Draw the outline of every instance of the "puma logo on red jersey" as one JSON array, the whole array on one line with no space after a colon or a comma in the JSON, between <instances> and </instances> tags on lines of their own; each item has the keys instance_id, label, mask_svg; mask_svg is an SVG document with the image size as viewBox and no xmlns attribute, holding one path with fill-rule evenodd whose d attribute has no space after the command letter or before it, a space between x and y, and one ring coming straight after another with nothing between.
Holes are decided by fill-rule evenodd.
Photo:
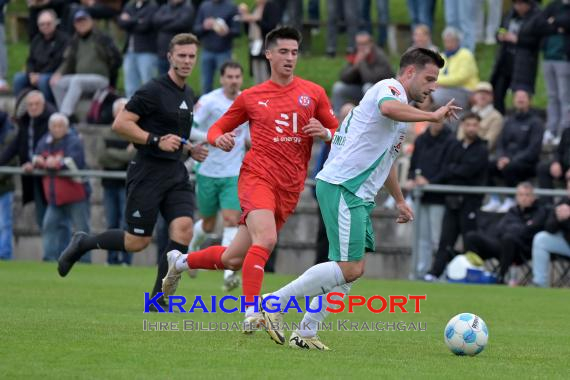
<instances>
[{"instance_id":1,"label":"puma logo on red jersey","mask_svg":"<svg viewBox=\"0 0 570 380\"><path fill-rule=\"evenodd\" d=\"M258 104L263 106L267 108L268 106L269 99L264 102L262 101L258 101Z\"/></svg>"}]
</instances>

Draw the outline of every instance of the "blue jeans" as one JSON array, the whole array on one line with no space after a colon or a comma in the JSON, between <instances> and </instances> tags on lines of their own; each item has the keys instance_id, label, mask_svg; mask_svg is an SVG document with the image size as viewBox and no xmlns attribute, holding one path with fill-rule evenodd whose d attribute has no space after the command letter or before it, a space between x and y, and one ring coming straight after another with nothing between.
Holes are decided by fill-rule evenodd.
<instances>
[{"instance_id":1,"label":"blue jeans","mask_svg":"<svg viewBox=\"0 0 570 380\"><path fill-rule=\"evenodd\" d=\"M445 0L444 4L445 8L445 18L447 26L451 26L462 32L463 36L461 43L461 47L465 47L474 53L475 51L476 36L475 9L476 3L472 1L456 0Z\"/></svg>"},{"instance_id":2,"label":"blue jeans","mask_svg":"<svg viewBox=\"0 0 570 380\"><path fill-rule=\"evenodd\" d=\"M70 239L70 233L62 234L61 229L61 225L65 222L68 226L70 221L76 231L80 231L89 232L89 216L90 212L89 207L89 202L85 199L84 201L72 203L60 206L48 205L43 221L42 236L44 252L44 261L48 261L57 260L62 252L69 243ZM80 262L91 262L90 251L81 258Z\"/></svg>"},{"instance_id":3,"label":"blue jeans","mask_svg":"<svg viewBox=\"0 0 570 380\"><path fill-rule=\"evenodd\" d=\"M126 202L126 191L125 187L119 186L116 187L112 186L108 186L103 188L103 198L107 227L110 229L117 229L125 227L125 222L124 213ZM108 256L107 263L112 265L117 264L125 264L130 265L132 260L132 254L120 251L108 251Z\"/></svg>"},{"instance_id":4,"label":"blue jeans","mask_svg":"<svg viewBox=\"0 0 570 380\"><path fill-rule=\"evenodd\" d=\"M0 196L0 260L9 260L12 258L13 248L12 244L13 230L13 202L14 192L6 192Z\"/></svg>"},{"instance_id":5,"label":"blue jeans","mask_svg":"<svg viewBox=\"0 0 570 380\"><path fill-rule=\"evenodd\" d=\"M409 14L412 22L412 30L419 24L423 24L428 26L431 32L433 33L433 24L435 5L435 0L407 0Z\"/></svg>"},{"instance_id":6,"label":"blue jeans","mask_svg":"<svg viewBox=\"0 0 570 380\"><path fill-rule=\"evenodd\" d=\"M553 253L570 257L570 246L561 232L554 234L544 231L542 231L535 235L532 246L532 258L533 282L537 285L544 287L549 286L550 268L550 254Z\"/></svg>"},{"instance_id":7,"label":"blue jeans","mask_svg":"<svg viewBox=\"0 0 570 380\"><path fill-rule=\"evenodd\" d=\"M388 0L375 0L376 4L378 19L379 28L379 32L377 42L379 46L385 47L387 39L389 19L389 7ZM362 0L361 17L364 22L363 29L373 35L371 24L371 0Z\"/></svg>"},{"instance_id":8,"label":"blue jeans","mask_svg":"<svg viewBox=\"0 0 570 380\"><path fill-rule=\"evenodd\" d=\"M37 85L37 89L43 94L46 100L53 104L55 103L55 100L49 84L49 81L53 73L44 73L40 75L39 80ZM15 74L13 84L13 91L15 96L17 96L26 88L33 88L29 80L28 74L24 72L19 72Z\"/></svg>"},{"instance_id":9,"label":"blue jeans","mask_svg":"<svg viewBox=\"0 0 570 380\"><path fill-rule=\"evenodd\" d=\"M158 68L158 74L161 75L166 74L168 71L170 67L170 65L169 61L165 58L160 58L159 57L157 66Z\"/></svg>"},{"instance_id":10,"label":"blue jeans","mask_svg":"<svg viewBox=\"0 0 570 380\"><path fill-rule=\"evenodd\" d=\"M153 78L157 74L158 56L152 53L138 53L130 52L125 54L124 59L123 66L125 78L125 89L126 97L130 98L140 86L146 83Z\"/></svg>"},{"instance_id":11,"label":"blue jeans","mask_svg":"<svg viewBox=\"0 0 570 380\"><path fill-rule=\"evenodd\" d=\"M201 53L201 84L202 94L210 93L213 89L213 80L216 73L218 71L222 64L231 59L231 50L224 52L213 52L203 49Z\"/></svg>"}]
</instances>

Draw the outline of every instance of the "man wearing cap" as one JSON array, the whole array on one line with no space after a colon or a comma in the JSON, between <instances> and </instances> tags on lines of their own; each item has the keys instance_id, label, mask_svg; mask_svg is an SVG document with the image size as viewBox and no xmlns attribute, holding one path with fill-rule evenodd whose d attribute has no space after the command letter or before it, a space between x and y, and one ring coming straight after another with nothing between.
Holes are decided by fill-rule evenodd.
<instances>
[{"instance_id":1,"label":"man wearing cap","mask_svg":"<svg viewBox=\"0 0 570 380\"><path fill-rule=\"evenodd\" d=\"M121 55L113 41L108 35L94 28L94 21L87 11L80 9L74 14L73 23L76 32L71 41L64 55L64 60L49 81L59 110L68 117L74 114L76 105L83 93L94 93L98 90L115 84L118 69L121 64Z\"/></svg>"},{"instance_id":2,"label":"man wearing cap","mask_svg":"<svg viewBox=\"0 0 570 380\"><path fill-rule=\"evenodd\" d=\"M491 84L487 82L479 82L475 89L472 97L474 104L471 111L479 115L481 118L480 126L478 134L480 138L487 141L490 156L494 156L498 137L503 127L503 118L500 112L495 109L493 103L493 88ZM464 137L463 129L459 128L458 130L457 137L461 141Z\"/></svg>"}]
</instances>

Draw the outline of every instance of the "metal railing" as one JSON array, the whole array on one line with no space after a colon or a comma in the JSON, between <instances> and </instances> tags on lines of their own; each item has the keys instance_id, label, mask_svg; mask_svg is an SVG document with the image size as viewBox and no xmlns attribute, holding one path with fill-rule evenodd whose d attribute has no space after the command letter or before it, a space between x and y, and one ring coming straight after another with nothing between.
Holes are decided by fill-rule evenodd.
<instances>
[{"instance_id":1,"label":"metal railing","mask_svg":"<svg viewBox=\"0 0 570 380\"><path fill-rule=\"evenodd\" d=\"M415 218L414 221L414 239L412 247L412 257L410 271L409 275L410 279L416 279L420 276L417 271L417 266L419 254L419 238L420 234L422 213L420 212L421 204L421 200L423 193L467 194L472 194L485 195L489 194L512 195L516 195L516 188L481 186L480 187L430 184L431 185L417 186L413 189L414 209ZM544 196L565 196L569 194L566 190L541 189L537 188L534 191L535 195Z\"/></svg>"}]
</instances>

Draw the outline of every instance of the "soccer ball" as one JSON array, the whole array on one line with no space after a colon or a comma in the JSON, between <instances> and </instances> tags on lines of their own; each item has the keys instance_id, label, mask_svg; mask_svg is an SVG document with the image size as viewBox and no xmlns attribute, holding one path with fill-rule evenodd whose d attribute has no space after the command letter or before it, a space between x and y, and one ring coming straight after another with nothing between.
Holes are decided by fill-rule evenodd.
<instances>
[{"instance_id":1,"label":"soccer ball","mask_svg":"<svg viewBox=\"0 0 570 380\"><path fill-rule=\"evenodd\" d=\"M486 346L488 339L488 331L486 323L482 319L476 315L471 313L462 313L455 316L448 322L444 332L444 340L449 349L456 355L465 355L474 356L480 353Z\"/></svg>"}]
</instances>

